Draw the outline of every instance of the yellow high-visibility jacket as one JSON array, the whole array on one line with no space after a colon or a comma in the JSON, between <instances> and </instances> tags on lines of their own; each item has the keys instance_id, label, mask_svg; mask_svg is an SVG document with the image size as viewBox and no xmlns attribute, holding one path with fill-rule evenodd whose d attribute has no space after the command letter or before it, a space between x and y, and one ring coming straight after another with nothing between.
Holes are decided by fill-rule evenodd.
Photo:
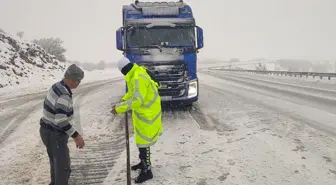
<instances>
[{"instance_id":1,"label":"yellow high-visibility jacket","mask_svg":"<svg viewBox=\"0 0 336 185\"><path fill-rule=\"evenodd\" d=\"M132 117L135 139L137 147L142 148L149 147L155 144L162 133L162 122L161 99L158 93L158 89L160 85L151 79L151 78L147 73L145 68L134 63L134 65L130 71L126 74L125 79L127 86L128 91L122 98L122 102L116 105L116 113L124 113L129 110L132 110Z\"/></svg>"}]
</instances>

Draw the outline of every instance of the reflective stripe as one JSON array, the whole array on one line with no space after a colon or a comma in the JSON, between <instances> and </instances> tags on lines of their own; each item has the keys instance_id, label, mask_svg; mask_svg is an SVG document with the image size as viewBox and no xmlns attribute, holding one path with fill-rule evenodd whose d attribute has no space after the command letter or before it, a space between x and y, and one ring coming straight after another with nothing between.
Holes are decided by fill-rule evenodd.
<instances>
[{"instance_id":1,"label":"reflective stripe","mask_svg":"<svg viewBox=\"0 0 336 185\"><path fill-rule=\"evenodd\" d=\"M140 93L139 88L139 81L137 80L135 80L135 92L133 96L134 98L133 99L137 98L138 96L143 104L144 102L144 100Z\"/></svg>"},{"instance_id":2,"label":"reflective stripe","mask_svg":"<svg viewBox=\"0 0 336 185\"><path fill-rule=\"evenodd\" d=\"M150 79L146 76L142 74L139 74L139 76L146 79L150 81Z\"/></svg>"},{"instance_id":3,"label":"reflective stripe","mask_svg":"<svg viewBox=\"0 0 336 185\"><path fill-rule=\"evenodd\" d=\"M157 141L154 141L154 142L147 144L137 144L137 147L140 148L144 148L149 147L155 144Z\"/></svg>"},{"instance_id":4,"label":"reflective stripe","mask_svg":"<svg viewBox=\"0 0 336 185\"><path fill-rule=\"evenodd\" d=\"M125 101L119 104L117 107L126 106L127 106L127 111L131 109L131 102L132 101L129 100Z\"/></svg>"},{"instance_id":5,"label":"reflective stripe","mask_svg":"<svg viewBox=\"0 0 336 185\"><path fill-rule=\"evenodd\" d=\"M138 119L148 124L152 124L158 119L161 114L161 110L154 118L155 119L149 120L143 117L141 117L139 113L135 111L134 110L134 114L138 117Z\"/></svg>"},{"instance_id":6,"label":"reflective stripe","mask_svg":"<svg viewBox=\"0 0 336 185\"><path fill-rule=\"evenodd\" d=\"M148 104L144 104L143 107L148 108L152 107L150 106L153 105L158 97L158 94L153 84L152 84L150 79L144 75L143 74L139 74L139 76L148 80L149 80L151 86L154 93L154 97Z\"/></svg>"},{"instance_id":7,"label":"reflective stripe","mask_svg":"<svg viewBox=\"0 0 336 185\"><path fill-rule=\"evenodd\" d=\"M144 103L144 99L143 98L139 92L135 92L134 95L133 100L136 100L134 99L139 98L142 103Z\"/></svg>"},{"instance_id":8,"label":"reflective stripe","mask_svg":"<svg viewBox=\"0 0 336 185\"><path fill-rule=\"evenodd\" d=\"M152 83L151 82L151 86L154 93L154 97L148 104L144 104L143 107L148 108L152 107L150 106L153 105L155 103L158 97L158 93L157 93L155 88L154 87Z\"/></svg>"},{"instance_id":9,"label":"reflective stripe","mask_svg":"<svg viewBox=\"0 0 336 185\"><path fill-rule=\"evenodd\" d=\"M146 142L151 142L156 138L159 133L159 131L151 138L149 138L145 136L136 128L135 127L137 135L141 137L142 139L148 141Z\"/></svg>"},{"instance_id":10,"label":"reflective stripe","mask_svg":"<svg viewBox=\"0 0 336 185\"><path fill-rule=\"evenodd\" d=\"M131 108L132 102L136 100L136 98L139 98L142 103L144 103L144 100L139 91L139 81L137 80L135 80L135 92L133 98L130 100L125 101L118 105L120 106L117 107L122 106L126 106L127 104L127 111L130 110L131 110Z\"/></svg>"}]
</instances>

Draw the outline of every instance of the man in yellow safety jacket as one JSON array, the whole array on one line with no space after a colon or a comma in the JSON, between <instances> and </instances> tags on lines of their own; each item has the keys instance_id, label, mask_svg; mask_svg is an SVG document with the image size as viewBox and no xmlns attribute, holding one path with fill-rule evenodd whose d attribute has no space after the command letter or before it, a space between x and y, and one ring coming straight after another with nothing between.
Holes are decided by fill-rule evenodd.
<instances>
[{"instance_id":1,"label":"man in yellow safety jacket","mask_svg":"<svg viewBox=\"0 0 336 185\"><path fill-rule=\"evenodd\" d=\"M117 64L119 69L125 76L128 91L122 98L122 102L112 107L112 114L119 114L124 113L129 110L132 110L132 118L135 138L136 144L139 149L139 153L140 163L131 167L132 170L142 169L138 176L135 180L135 183L141 183L153 178L153 175L151 170L150 151L150 146L154 145L157 141L162 132L161 115L162 117L161 106L161 99L158 93L158 88L160 87L160 83L154 80L150 72L145 68L129 61L125 56Z\"/></svg>"}]
</instances>

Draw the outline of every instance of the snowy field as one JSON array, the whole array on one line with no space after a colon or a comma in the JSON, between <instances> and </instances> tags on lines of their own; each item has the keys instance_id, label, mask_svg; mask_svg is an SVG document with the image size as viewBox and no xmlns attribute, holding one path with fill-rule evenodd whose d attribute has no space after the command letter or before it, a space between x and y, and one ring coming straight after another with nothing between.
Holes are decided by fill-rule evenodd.
<instances>
[{"instance_id":1,"label":"snowy field","mask_svg":"<svg viewBox=\"0 0 336 185\"><path fill-rule=\"evenodd\" d=\"M200 80L200 98L190 111L165 111L163 118L164 133L156 145L151 148L154 179L142 184L184 185L189 184L201 185L244 184L259 185L263 184L286 185L336 185L336 127L334 123L336 119L336 88L330 84L299 80L294 78L277 77L265 75L204 70L198 73ZM72 162L71 184L110 184L119 185L126 184L126 155L124 135L124 115L114 117L109 113L111 105L119 100L123 93L124 81L111 71L105 71L112 76L107 80L91 84L94 80L102 80L92 73L92 78L87 77L88 82L75 91L75 112L76 126L84 136L86 147L82 150L77 149L71 138L69 144ZM30 102L20 97L0 104L1 108L0 113L0 184L9 185L43 185L48 184L49 172L47 157L38 132L38 121L42 113L42 99L32 97ZM138 154L131 131L130 145L132 165L138 162ZM136 176L137 172L132 172L132 179ZM208 67L199 65L199 69Z\"/></svg>"}]
</instances>

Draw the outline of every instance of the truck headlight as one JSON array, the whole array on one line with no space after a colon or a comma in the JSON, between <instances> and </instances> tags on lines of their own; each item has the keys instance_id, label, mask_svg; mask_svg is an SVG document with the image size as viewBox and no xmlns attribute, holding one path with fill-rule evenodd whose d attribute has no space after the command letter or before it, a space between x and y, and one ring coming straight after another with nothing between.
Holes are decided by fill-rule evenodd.
<instances>
[{"instance_id":1,"label":"truck headlight","mask_svg":"<svg viewBox=\"0 0 336 185\"><path fill-rule=\"evenodd\" d=\"M197 87L198 89L197 84L198 86L197 81L191 81L189 84L188 94L188 98L192 98L197 96L198 91Z\"/></svg>"}]
</instances>

